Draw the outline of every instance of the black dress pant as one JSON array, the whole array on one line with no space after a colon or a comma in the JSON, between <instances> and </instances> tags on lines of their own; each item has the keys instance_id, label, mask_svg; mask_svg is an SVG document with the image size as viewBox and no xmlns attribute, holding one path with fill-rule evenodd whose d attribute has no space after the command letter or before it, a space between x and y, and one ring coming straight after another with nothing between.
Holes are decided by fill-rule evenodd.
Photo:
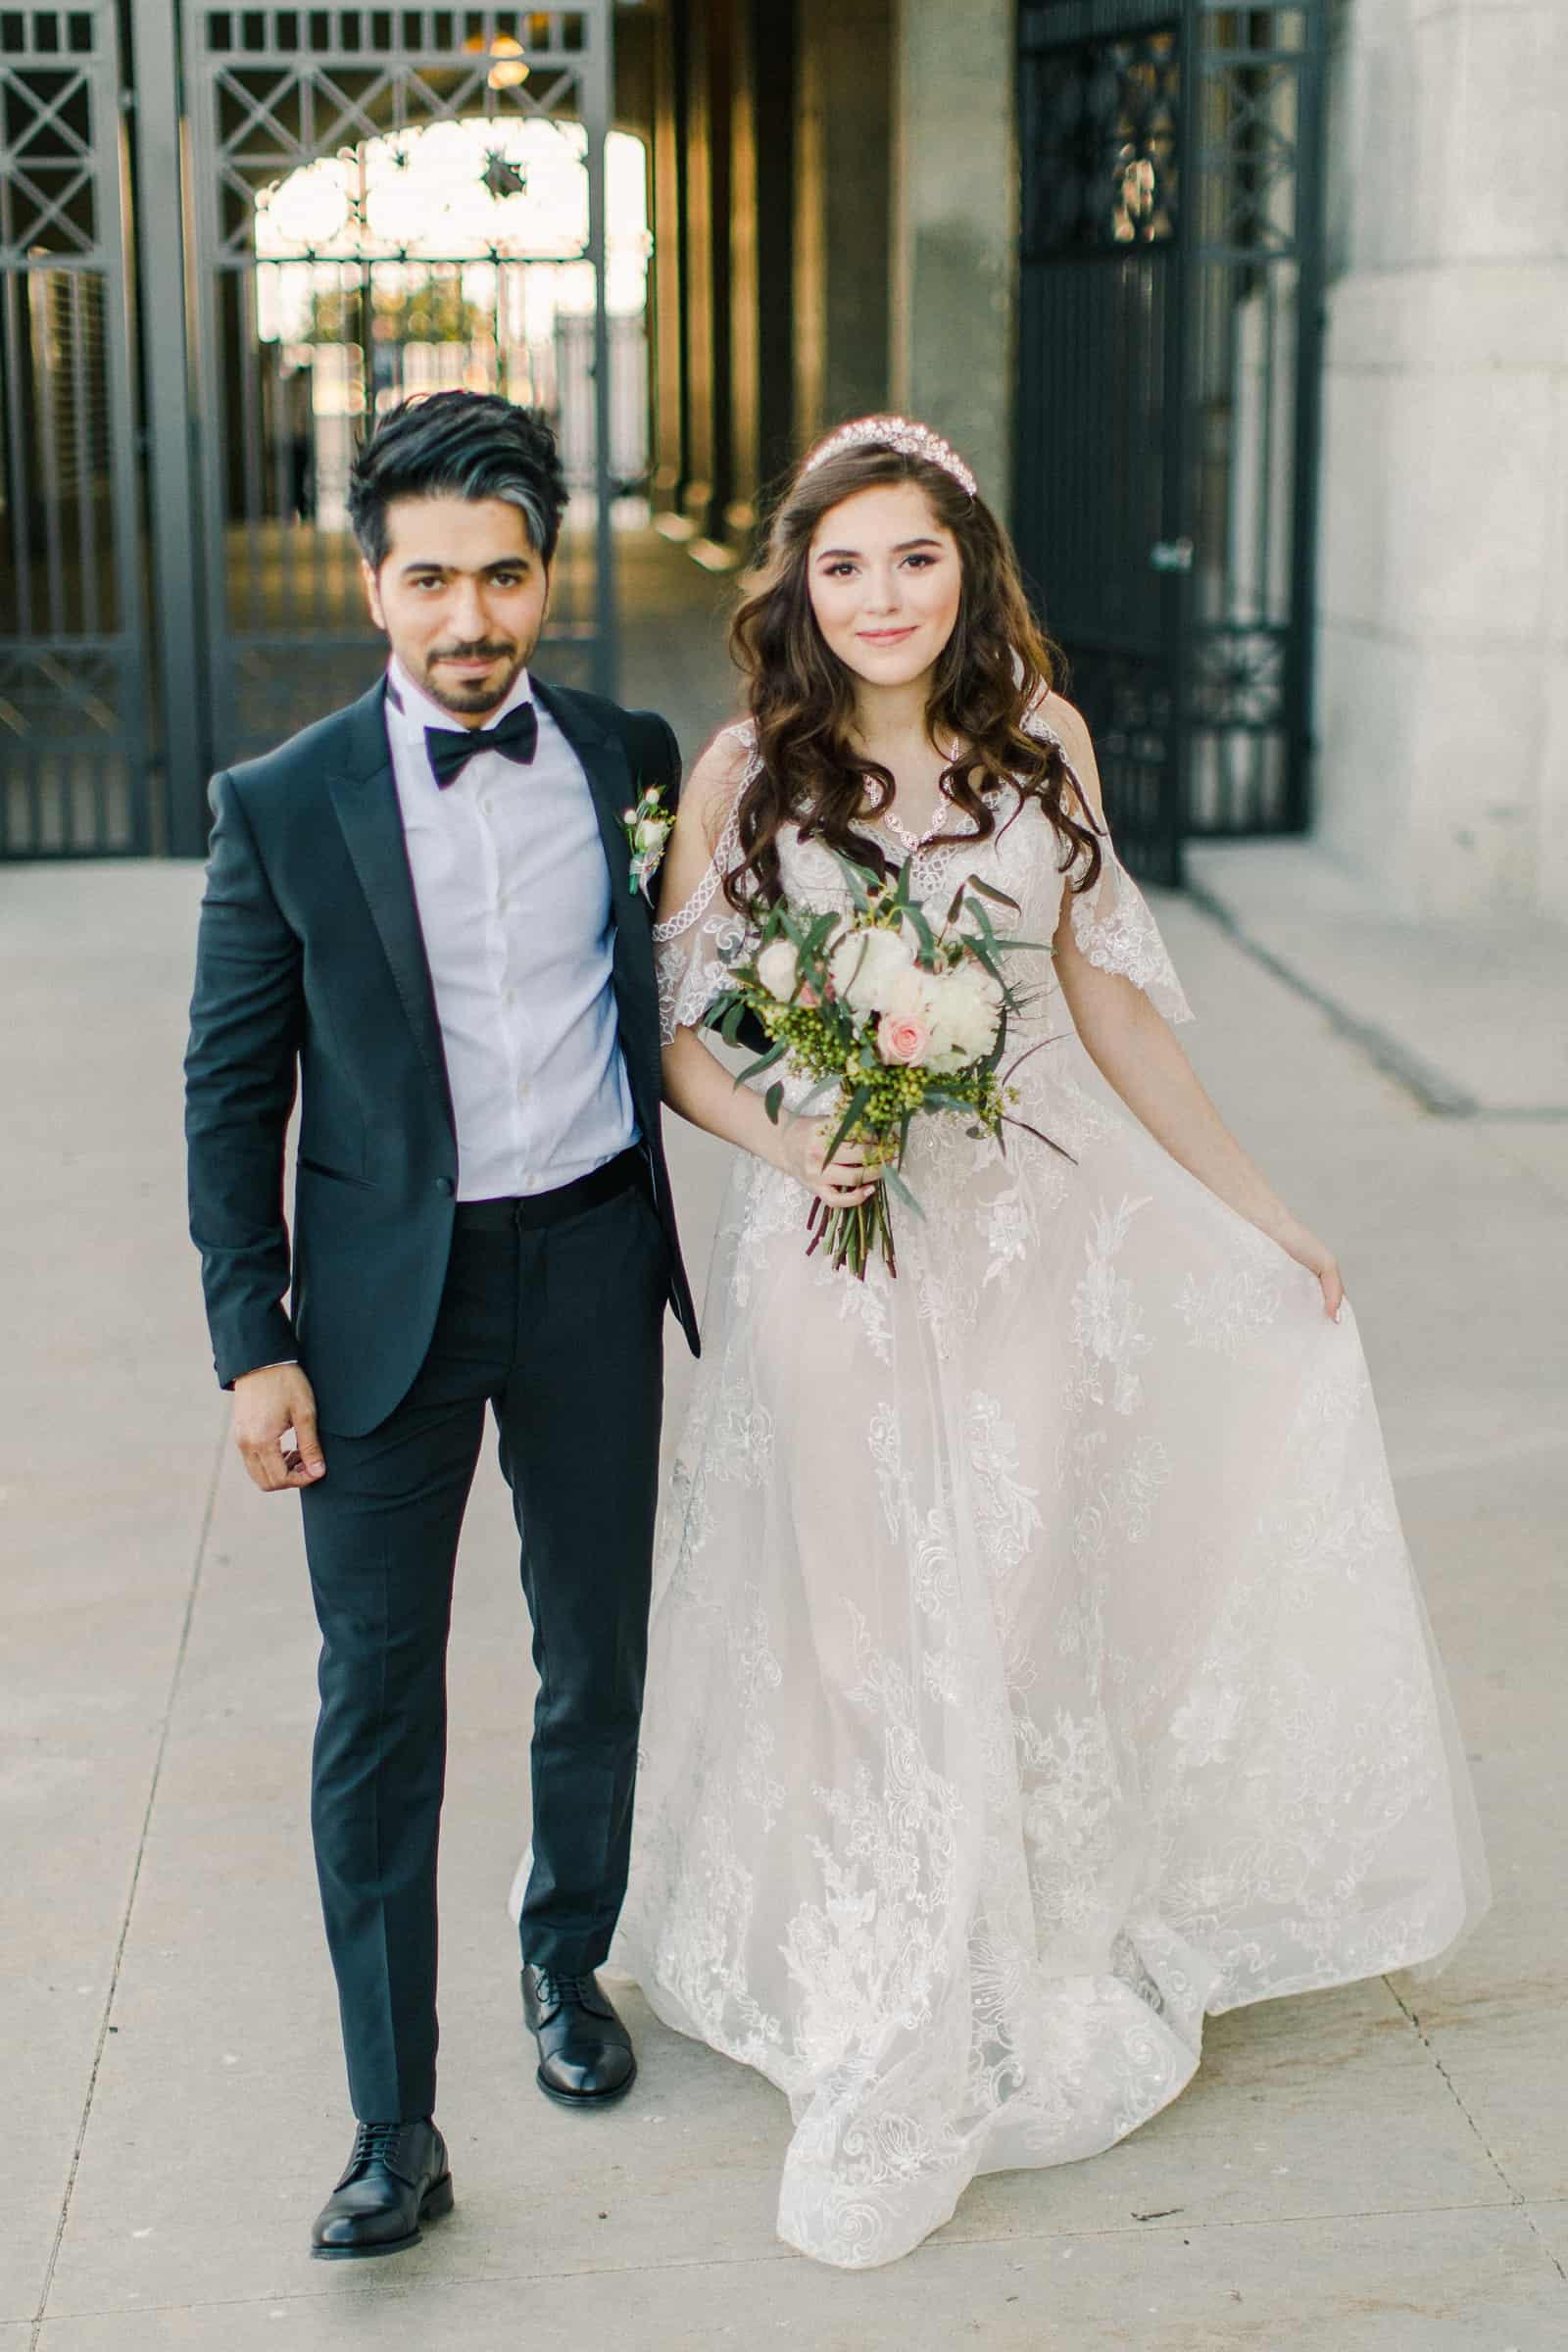
<instances>
[{"instance_id":1,"label":"black dress pant","mask_svg":"<svg viewBox=\"0 0 1568 2352\"><path fill-rule=\"evenodd\" d=\"M353 2109L362 2120L412 2120L433 2112L436 2046L436 1863L446 1746L446 1659L455 1557L489 1403L499 1424L501 1463L514 1496L539 1686L532 1740L533 1865L521 1920L523 1957L565 1973L587 1972L605 1959L625 1889L644 1675L662 1404L667 1247L643 1184L549 1221L552 1200L459 1211L443 1297L427 1358L403 1403L368 1436L321 1433L327 1474L302 1494L308 1559L322 1641L311 1812L326 1932L337 1982Z\"/></svg>"}]
</instances>

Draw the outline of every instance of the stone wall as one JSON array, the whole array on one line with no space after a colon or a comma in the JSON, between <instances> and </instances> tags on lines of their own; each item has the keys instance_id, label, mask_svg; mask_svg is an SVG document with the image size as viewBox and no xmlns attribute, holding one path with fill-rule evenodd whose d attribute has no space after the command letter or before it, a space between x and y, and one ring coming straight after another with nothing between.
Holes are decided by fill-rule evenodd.
<instances>
[{"instance_id":1,"label":"stone wall","mask_svg":"<svg viewBox=\"0 0 1568 2352\"><path fill-rule=\"evenodd\" d=\"M973 465L989 503L1005 515L1010 500L1014 298L1017 267L1014 0L899 0L894 74L894 188L892 247L891 393L896 405L948 434Z\"/></svg>"},{"instance_id":2,"label":"stone wall","mask_svg":"<svg viewBox=\"0 0 1568 2352\"><path fill-rule=\"evenodd\" d=\"M1320 578L1318 837L1339 860L1381 886L1406 914L1568 913L1568 182L1560 158L1568 109L1568 13L1557 0L1353 0L1343 14L1332 96L1329 169L1335 272L1329 292Z\"/></svg>"},{"instance_id":3,"label":"stone wall","mask_svg":"<svg viewBox=\"0 0 1568 2352\"><path fill-rule=\"evenodd\" d=\"M882 408L887 400L889 317L889 220L893 0L796 0L797 96L794 203L795 421L798 447L846 418Z\"/></svg>"}]
</instances>

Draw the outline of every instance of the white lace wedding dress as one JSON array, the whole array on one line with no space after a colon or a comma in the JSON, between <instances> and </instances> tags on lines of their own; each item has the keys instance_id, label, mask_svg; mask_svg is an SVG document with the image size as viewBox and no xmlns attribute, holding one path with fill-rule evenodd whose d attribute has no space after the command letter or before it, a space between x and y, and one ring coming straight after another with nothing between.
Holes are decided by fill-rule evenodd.
<instances>
[{"instance_id":1,"label":"white lace wedding dress","mask_svg":"<svg viewBox=\"0 0 1568 2352\"><path fill-rule=\"evenodd\" d=\"M847 2267L889 2262L945 2221L976 2172L1056 2164L1099 2152L1157 2112L1196 2071L1204 2013L1436 1959L1475 1921L1488 1896L1469 1788L1427 1622L1405 1553L1354 1318L1329 1323L1314 1280L1094 1093L1058 989L1013 1036L1054 1038L1021 1070L1021 1114L1071 1152L1070 1162L1015 1132L1004 1160L949 1119L918 1122L906 1169L925 1218L898 1210L899 1275L857 1281L805 1254L807 1194L787 1176L738 1153L713 1256L698 1380L661 1527L632 1884L614 1955L667 2024L764 2073L791 2102L778 2230L805 2254ZM1064 889L1047 821L1031 807L984 845L921 853L914 885L941 903L970 870L1017 900L1021 937L1050 940ZM1113 859L1070 916L1080 950L1181 1020L1187 1004L1143 898ZM694 901L658 933L665 1034L700 1017L743 930L716 887L732 835ZM841 901L832 858L794 839L783 855L787 894L823 907Z\"/></svg>"}]
</instances>

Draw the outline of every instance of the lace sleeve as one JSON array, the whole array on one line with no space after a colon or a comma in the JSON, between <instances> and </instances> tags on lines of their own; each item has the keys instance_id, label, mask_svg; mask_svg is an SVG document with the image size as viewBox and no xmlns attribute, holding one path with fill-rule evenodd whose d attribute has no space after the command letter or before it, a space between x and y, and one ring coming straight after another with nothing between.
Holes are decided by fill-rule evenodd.
<instances>
[{"instance_id":1,"label":"lace sleeve","mask_svg":"<svg viewBox=\"0 0 1568 2352\"><path fill-rule=\"evenodd\" d=\"M1165 1019L1173 1024L1193 1019L1194 1015L1151 909L1139 888L1119 860L1107 832L1101 835L1102 864L1096 883L1087 891L1070 893L1072 938L1081 954L1097 968L1125 977L1142 990ZM1060 738L1035 709L1024 720L1029 731L1054 743L1076 787L1079 781ZM1080 785L1080 797L1089 805Z\"/></svg>"},{"instance_id":2,"label":"lace sleeve","mask_svg":"<svg viewBox=\"0 0 1568 2352\"><path fill-rule=\"evenodd\" d=\"M1142 892L1120 863L1107 835L1102 838L1102 870L1092 889L1071 896L1071 921L1074 940L1082 956L1098 968L1126 977L1141 989L1168 1022L1179 1023L1195 1017L1156 924Z\"/></svg>"},{"instance_id":3,"label":"lace sleeve","mask_svg":"<svg viewBox=\"0 0 1568 2352\"><path fill-rule=\"evenodd\" d=\"M734 862L738 848L740 797L751 771L749 764L704 876L692 895L672 916L654 925L653 933L662 1041L668 1045L681 1027L695 1027L726 984L729 966L744 946L749 925L721 894L722 879Z\"/></svg>"}]
</instances>

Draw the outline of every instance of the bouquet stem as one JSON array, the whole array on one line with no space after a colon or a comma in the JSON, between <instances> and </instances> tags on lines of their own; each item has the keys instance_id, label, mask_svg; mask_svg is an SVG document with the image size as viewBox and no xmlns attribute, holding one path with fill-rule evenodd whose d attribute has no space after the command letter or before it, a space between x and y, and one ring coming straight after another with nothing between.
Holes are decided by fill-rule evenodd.
<instances>
[{"instance_id":1,"label":"bouquet stem","mask_svg":"<svg viewBox=\"0 0 1568 2352\"><path fill-rule=\"evenodd\" d=\"M891 1278L897 1277L896 1250L885 1186L878 1183L867 1200L852 1207L834 1209L813 1197L807 1223L811 1236L807 1254L811 1256L820 1246L825 1246L834 1271L848 1270L863 1282L873 1251L879 1250Z\"/></svg>"}]
</instances>

